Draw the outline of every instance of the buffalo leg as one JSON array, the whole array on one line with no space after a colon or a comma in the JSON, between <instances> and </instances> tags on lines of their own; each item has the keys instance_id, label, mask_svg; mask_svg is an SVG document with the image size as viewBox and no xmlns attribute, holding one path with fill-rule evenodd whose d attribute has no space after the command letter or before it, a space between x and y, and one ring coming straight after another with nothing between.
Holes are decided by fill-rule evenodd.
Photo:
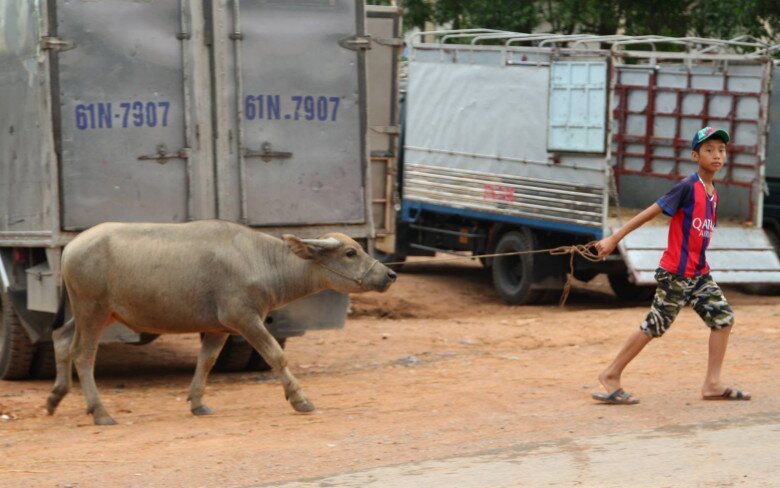
<instances>
[{"instance_id":1,"label":"buffalo leg","mask_svg":"<svg viewBox=\"0 0 780 488\"><path fill-rule=\"evenodd\" d=\"M56 363L56 377L55 384L47 401L47 410L50 416L53 414L63 398L69 391L71 387L72 375L72 363L70 351L75 329L75 323L74 319L70 319L61 327L53 331L52 334Z\"/></svg>"},{"instance_id":2,"label":"buffalo leg","mask_svg":"<svg viewBox=\"0 0 780 488\"><path fill-rule=\"evenodd\" d=\"M94 378L94 367L101 331L111 321L107 313L102 313L97 310L91 310L87 313L78 313L74 304L74 316L77 325L71 348L71 357L76 368L87 405L87 413L93 415L95 425L112 425L117 424L107 412L102 404Z\"/></svg>"},{"instance_id":3,"label":"buffalo leg","mask_svg":"<svg viewBox=\"0 0 780 488\"><path fill-rule=\"evenodd\" d=\"M236 328L243 336L258 352L263 358L280 376L284 389L286 398L297 412L308 413L315 409L313 404L309 402L298 382L287 366L287 361L283 351L274 337L267 331L262 320L255 314L253 318L241 324Z\"/></svg>"},{"instance_id":4,"label":"buffalo leg","mask_svg":"<svg viewBox=\"0 0 780 488\"><path fill-rule=\"evenodd\" d=\"M202 399L205 389L207 378L211 370L216 362L220 352L228 338L228 334L220 333L206 333L202 339L201 348L198 356L196 368L190 388L188 399L191 403L191 412L196 415L209 415L212 413L211 409L202 403Z\"/></svg>"}]
</instances>

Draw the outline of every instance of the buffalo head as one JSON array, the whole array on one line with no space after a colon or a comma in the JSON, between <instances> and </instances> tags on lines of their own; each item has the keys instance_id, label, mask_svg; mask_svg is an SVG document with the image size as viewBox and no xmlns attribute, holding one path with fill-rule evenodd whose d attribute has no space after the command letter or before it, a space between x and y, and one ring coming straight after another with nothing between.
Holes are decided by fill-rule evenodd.
<instances>
[{"instance_id":1,"label":"buffalo head","mask_svg":"<svg viewBox=\"0 0 780 488\"><path fill-rule=\"evenodd\" d=\"M312 260L323 270L322 275L331 289L346 293L356 293L370 291L385 292L397 278L397 274L366 253L358 243L346 235L339 233L328 233L316 239L303 239L290 235L284 235L283 239L295 254L303 259Z\"/></svg>"}]
</instances>

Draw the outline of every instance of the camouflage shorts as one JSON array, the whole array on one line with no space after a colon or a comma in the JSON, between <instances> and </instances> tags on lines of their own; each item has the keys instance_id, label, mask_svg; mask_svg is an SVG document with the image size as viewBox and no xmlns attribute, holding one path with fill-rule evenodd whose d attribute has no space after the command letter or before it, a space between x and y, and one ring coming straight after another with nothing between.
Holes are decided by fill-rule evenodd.
<instances>
[{"instance_id":1,"label":"camouflage shorts","mask_svg":"<svg viewBox=\"0 0 780 488\"><path fill-rule=\"evenodd\" d=\"M658 284L650 311L640 327L643 332L652 337L659 337L666 332L682 307L690 303L698 314L711 329L716 330L732 325L734 321L734 315L719 286L713 280L709 273L694 278L686 278L672 274L662 268L658 268L654 277Z\"/></svg>"}]
</instances>

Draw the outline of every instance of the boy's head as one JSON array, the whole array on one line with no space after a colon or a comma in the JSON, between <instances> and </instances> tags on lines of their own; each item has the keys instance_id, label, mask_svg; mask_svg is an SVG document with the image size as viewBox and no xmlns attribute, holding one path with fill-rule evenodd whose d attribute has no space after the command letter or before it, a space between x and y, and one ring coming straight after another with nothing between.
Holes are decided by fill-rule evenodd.
<instances>
[{"instance_id":1,"label":"boy's head","mask_svg":"<svg viewBox=\"0 0 780 488\"><path fill-rule=\"evenodd\" d=\"M713 174L723 167L726 157L726 146L730 139L728 134L725 130L709 127L705 127L696 132L691 142L692 150L692 159L699 164L700 169Z\"/></svg>"},{"instance_id":2,"label":"boy's head","mask_svg":"<svg viewBox=\"0 0 780 488\"><path fill-rule=\"evenodd\" d=\"M702 143L710 139L720 139L724 144L728 144L730 138L728 133L722 129L716 129L712 127L704 127L696 132L691 142L692 151L698 152Z\"/></svg>"}]
</instances>

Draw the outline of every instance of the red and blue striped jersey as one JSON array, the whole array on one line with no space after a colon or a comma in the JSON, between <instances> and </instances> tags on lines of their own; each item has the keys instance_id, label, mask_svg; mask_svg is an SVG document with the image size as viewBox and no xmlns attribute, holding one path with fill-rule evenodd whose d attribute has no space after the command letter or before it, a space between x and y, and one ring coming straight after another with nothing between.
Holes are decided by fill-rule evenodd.
<instances>
[{"instance_id":1,"label":"red and blue striped jersey","mask_svg":"<svg viewBox=\"0 0 780 488\"><path fill-rule=\"evenodd\" d=\"M671 273L685 277L694 277L710 272L706 259L705 252L710 242L716 223L717 192L708 195L704 184L696 172L692 175L679 182L665 195L658 199L656 203L661 207L664 213L672 217L669 227L667 248L664 253L659 266Z\"/></svg>"}]
</instances>

